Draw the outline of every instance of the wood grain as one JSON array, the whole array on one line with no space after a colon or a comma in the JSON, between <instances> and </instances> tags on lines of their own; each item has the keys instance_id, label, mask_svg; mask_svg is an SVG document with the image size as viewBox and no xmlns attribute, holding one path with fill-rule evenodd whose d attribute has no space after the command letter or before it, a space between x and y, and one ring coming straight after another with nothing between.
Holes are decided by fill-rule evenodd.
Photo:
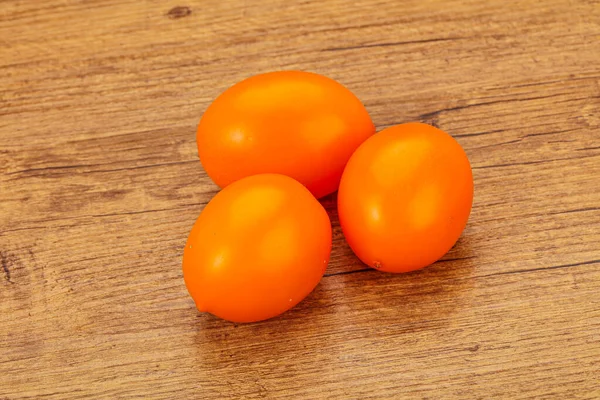
<instances>
[{"instance_id":1,"label":"wood grain","mask_svg":"<svg viewBox=\"0 0 600 400\"><path fill-rule=\"evenodd\" d=\"M600 3L596 1L424 1L342 0L320 1L259 0L206 1L112 0L1 1L0 12L0 400L107 398L317 398L537 398L600 398ZM363 100L378 128L414 120L432 123L454 135L471 158L475 179L475 205L464 236L443 260L415 274L391 275L367 269L351 253L338 226L334 196L323 200L334 222L334 251L325 279L304 302L279 318L257 324L235 325L197 312L185 289L180 266L183 245L196 216L217 190L198 163L194 134L199 117L214 98L227 87L250 75L280 68L316 71L341 81Z\"/></svg>"}]
</instances>

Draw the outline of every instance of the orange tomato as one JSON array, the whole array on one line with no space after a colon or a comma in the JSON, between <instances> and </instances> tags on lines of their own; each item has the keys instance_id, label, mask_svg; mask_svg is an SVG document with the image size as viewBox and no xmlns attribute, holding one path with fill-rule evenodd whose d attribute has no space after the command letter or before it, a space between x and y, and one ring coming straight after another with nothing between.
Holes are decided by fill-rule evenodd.
<instances>
[{"instance_id":1,"label":"orange tomato","mask_svg":"<svg viewBox=\"0 0 600 400\"><path fill-rule=\"evenodd\" d=\"M348 159L360 144L375 132L374 126L364 106L350 91L336 81L317 74L297 71L280 71L253 76L231 87L219 96L207 109L198 125L197 142L200 160L207 173L219 186L224 187L243 177L263 173L278 173L292 177L304 185L318 198L337 190L343 169Z\"/></svg>"},{"instance_id":2,"label":"orange tomato","mask_svg":"<svg viewBox=\"0 0 600 400\"><path fill-rule=\"evenodd\" d=\"M221 318L236 322L251 322L267 319L280 314L296 305L312 291L322 278L328 262L331 248L332 236L330 221L326 211L304 186L289 177L276 174L263 174L244 178L230 185L215 196L203 210L192 229L186 244L183 259L183 271L185 283L199 310L209 312Z\"/></svg>"},{"instance_id":3,"label":"orange tomato","mask_svg":"<svg viewBox=\"0 0 600 400\"><path fill-rule=\"evenodd\" d=\"M385 129L364 142L351 157L342 176L338 196L338 209L341 226L351 248L364 263L379 270L391 272L407 272L427 266L440 258L456 243L468 220L473 200L473 181L471 167L464 150L450 135L432 126L420 123L408 123Z\"/></svg>"}]
</instances>

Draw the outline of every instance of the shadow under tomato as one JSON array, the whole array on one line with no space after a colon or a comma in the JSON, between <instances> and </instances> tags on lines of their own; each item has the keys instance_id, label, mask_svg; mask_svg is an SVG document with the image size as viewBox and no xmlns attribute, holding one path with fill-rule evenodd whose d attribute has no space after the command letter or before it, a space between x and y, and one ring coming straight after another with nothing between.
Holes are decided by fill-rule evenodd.
<instances>
[{"instance_id":1,"label":"shadow under tomato","mask_svg":"<svg viewBox=\"0 0 600 400\"><path fill-rule=\"evenodd\" d=\"M321 199L320 202L328 213L332 226L332 249L328 266L325 276L326 277L342 273L350 273L367 268L353 253L346 241L341 228L337 208L337 191Z\"/></svg>"}]
</instances>

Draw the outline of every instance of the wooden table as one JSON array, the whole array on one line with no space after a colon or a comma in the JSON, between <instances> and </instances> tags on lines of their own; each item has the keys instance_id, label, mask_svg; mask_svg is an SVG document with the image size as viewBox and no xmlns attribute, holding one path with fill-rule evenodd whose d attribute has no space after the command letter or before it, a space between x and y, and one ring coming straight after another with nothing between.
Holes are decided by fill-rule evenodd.
<instances>
[{"instance_id":1,"label":"wooden table","mask_svg":"<svg viewBox=\"0 0 600 400\"><path fill-rule=\"evenodd\" d=\"M397 1L181 0L31 1L3 0L0 11L0 399L142 398L146 399L303 398L320 399L413 398L600 398L600 3L596 1ZM181 255L188 232L202 208L218 190L203 171L197 157L195 130L200 116L213 99L230 85L256 73L282 69L312 70L339 80L363 100L378 129L413 120L429 122L451 133L462 144L471 160L475 179L474 209L462 238L443 260L421 271L403 275L384 274L364 267L351 253L340 230L333 196L323 200L334 224L334 250L325 278L313 293L295 309L264 323L237 325L197 312L182 280Z\"/></svg>"}]
</instances>

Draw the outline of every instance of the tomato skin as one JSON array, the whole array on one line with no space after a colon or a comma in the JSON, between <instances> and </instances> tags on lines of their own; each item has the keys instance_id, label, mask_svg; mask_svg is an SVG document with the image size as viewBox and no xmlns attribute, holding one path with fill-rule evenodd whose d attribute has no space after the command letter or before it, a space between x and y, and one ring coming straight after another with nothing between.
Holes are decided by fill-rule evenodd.
<instances>
[{"instance_id":1,"label":"tomato skin","mask_svg":"<svg viewBox=\"0 0 600 400\"><path fill-rule=\"evenodd\" d=\"M473 178L469 161L464 151L455 139L443 131L429 125L420 123L407 123L385 129L364 142L349 160L341 180L338 196L338 208L340 223L347 241L354 252L365 264L383 271L392 272L406 272L422 268L435 262L451 249L466 226L473 200Z\"/></svg>"},{"instance_id":2,"label":"tomato skin","mask_svg":"<svg viewBox=\"0 0 600 400\"><path fill-rule=\"evenodd\" d=\"M200 121L197 132L197 143L200 160L207 173L221 188L243 177L263 173L278 173L292 177L304 185L318 198L337 190L345 164L354 151L362 142L375 133L375 128L365 108L355 95L336 81L318 74L298 71L279 71L254 76L240 82L223 92L207 109Z\"/></svg>"},{"instance_id":3,"label":"tomato skin","mask_svg":"<svg viewBox=\"0 0 600 400\"><path fill-rule=\"evenodd\" d=\"M183 259L183 272L185 283L198 309L233 322L252 322L267 319L280 314L296 305L314 289L324 274L329 259L332 242L332 234L330 220L324 208L305 187L291 178L276 174L263 174L244 178L231 184L215 196L202 211L191 231L186 244Z\"/></svg>"}]
</instances>

